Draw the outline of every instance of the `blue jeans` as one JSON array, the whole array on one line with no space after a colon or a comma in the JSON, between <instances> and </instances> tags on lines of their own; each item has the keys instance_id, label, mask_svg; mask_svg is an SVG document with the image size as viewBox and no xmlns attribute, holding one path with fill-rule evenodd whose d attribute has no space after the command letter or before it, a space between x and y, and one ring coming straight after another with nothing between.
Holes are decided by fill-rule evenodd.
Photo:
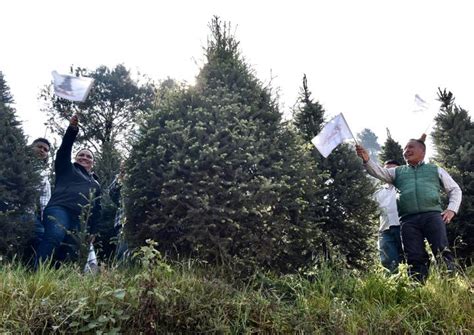
<instances>
[{"instance_id":1,"label":"blue jeans","mask_svg":"<svg viewBox=\"0 0 474 335\"><path fill-rule=\"evenodd\" d=\"M66 208L59 206L52 206L45 209L43 215L44 234L38 248L35 263L35 268L37 268L40 262L43 262L52 257L54 253L58 260L63 260L66 256L66 248L59 248L61 243L65 242L72 245L76 244L68 232L77 231L80 223L78 215L72 213Z\"/></svg>"},{"instance_id":2,"label":"blue jeans","mask_svg":"<svg viewBox=\"0 0 474 335\"><path fill-rule=\"evenodd\" d=\"M409 270L410 275L420 282L424 282L428 274L430 263L429 256L425 248L425 238L426 238L434 255L443 259L449 271L454 271L454 267L453 256L449 248L446 230L446 226L439 212L427 212L408 216L401 218L401 231L404 250L407 258L407 262L410 267Z\"/></svg>"},{"instance_id":3,"label":"blue jeans","mask_svg":"<svg viewBox=\"0 0 474 335\"><path fill-rule=\"evenodd\" d=\"M379 247L380 259L383 266L391 272L393 273L397 272L398 266L401 261L403 261L403 252L401 240L400 230L400 226L390 226L388 230L382 231L379 235Z\"/></svg>"}]
</instances>

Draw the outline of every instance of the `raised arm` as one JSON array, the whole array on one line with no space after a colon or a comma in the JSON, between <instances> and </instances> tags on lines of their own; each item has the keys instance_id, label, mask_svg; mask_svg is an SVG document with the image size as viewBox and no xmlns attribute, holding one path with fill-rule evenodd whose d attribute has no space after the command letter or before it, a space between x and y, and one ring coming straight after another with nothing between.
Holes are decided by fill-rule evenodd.
<instances>
[{"instance_id":1,"label":"raised arm","mask_svg":"<svg viewBox=\"0 0 474 335\"><path fill-rule=\"evenodd\" d=\"M71 166L72 147L77 135L79 130L78 127L78 119L77 115L73 115L70 120L70 123L64 135L60 146L57 152L56 156L55 165L55 170L57 174L65 170Z\"/></svg>"},{"instance_id":2,"label":"raised arm","mask_svg":"<svg viewBox=\"0 0 474 335\"><path fill-rule=\"evenodd\" d=\"M360 145L356 144L356 152L359 157L363 160L364 166L369 174L374 177L378 179L387 183L392 183L395 178L395 168L390 168L388 169L381 166L377 163L370 160L370 157L366 150Z\"/></svg>"}]
</instances>

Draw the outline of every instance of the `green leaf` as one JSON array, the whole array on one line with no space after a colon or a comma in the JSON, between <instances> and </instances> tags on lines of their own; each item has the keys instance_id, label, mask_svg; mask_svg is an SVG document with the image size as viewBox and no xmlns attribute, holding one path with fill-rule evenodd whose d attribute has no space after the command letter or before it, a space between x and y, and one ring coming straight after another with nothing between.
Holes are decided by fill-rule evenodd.
<instances>
[{"instance_id":1,"label":"green leaf","mask_svg":"<svg viewBox=\"0 0 474 335\"><path fill-rule=\"evenodd\" d=\"M124 289L118 289L116 290L115 290L113 294L115 298L122 300L124 299L126 292L126 290Z\"/></svg>"},{"instance_id":2,"label":"green leaf","mask_svg":"<svg viewBox=\"0 0 474 335\"><path fill-rule=\"evenodd\" d=\"M104 323L109 321L109 318L107 316L103 315L102 315L96 320L100 323Z\"/></svg>"}]
</instances>

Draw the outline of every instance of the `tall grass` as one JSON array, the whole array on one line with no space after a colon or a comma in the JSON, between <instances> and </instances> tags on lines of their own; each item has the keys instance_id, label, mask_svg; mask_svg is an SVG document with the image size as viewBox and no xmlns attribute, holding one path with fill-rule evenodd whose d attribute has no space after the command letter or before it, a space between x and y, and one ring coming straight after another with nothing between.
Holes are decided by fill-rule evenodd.
<instances>
[{"instance_id":1,"label":"tall grass","mask_svg":"<svg viewBox=\"0 0 474 335\"><path fill-rule=\"evenodd\" d=\"M474 324L472 270L449 277L438 271L434 271L425 285L416 284L403 274L388 276L380 269L362 273L327 265L323 265L306 274L279 276L267 273L258 273L248 280L242 281L222 271L192 261L170 264L150 253L141 267L117 268L105 268L96 276L82 274L78 267L64 265L59 271L44 267L33 273L19 265L4 264L0 270L0 332L20 334L39 333L124 333L129 334L146 333L215 333L236 334L257 333L356 334L473 334Z\"/></svg>"}]
</instances>

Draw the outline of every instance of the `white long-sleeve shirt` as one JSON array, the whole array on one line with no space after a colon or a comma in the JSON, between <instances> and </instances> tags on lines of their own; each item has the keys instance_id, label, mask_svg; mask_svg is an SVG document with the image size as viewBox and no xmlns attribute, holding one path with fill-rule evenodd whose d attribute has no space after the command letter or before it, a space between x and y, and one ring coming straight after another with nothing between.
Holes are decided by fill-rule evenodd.
<instances>
[{"instance_id":1,"label":"white long-sleeve shirt","mask_svg":"<svg viewBox=\"0 0 474 335\"><path fill-rule=\"evenodd\" d=\"M399 226L400 224L397 205L397 191L395 187L391 184L387 184L375 192L374 197L377 202L379 206L380 212L380 224L379 231L381 232L390 228L390 226Z\"/></svg>"},{"instance_id":2,"label":"white long-sleeve shirt","mask_svg":"<svg viewBox=\"0 0 474 335\"><path fill-rule=\"evenodd\" d=\"M441 167L437 167L438 171L438 175L441 183L444 189L448 196L449 202L447 209L452 211L457 214L462 200L462 192L459 186L445 170ZM392 184L396 176L395 168L385 168L374 162L370 160L364 164L368 173L374 177L379 179L387 183Z\"/></svg>"},{"instance_id":3,"label":"white long-sleeve shirt","mask_svg":"<svg viewBox=\"0 0 474 335\"><path fill-rule=\"evenodd\" d=\"M47 171L42 171L41 175L42 179L42 182L40 188L40 195L39 200L41 219L44 210L49 201L51 197L51 188Z\"/></svg>"}]
</instances>

